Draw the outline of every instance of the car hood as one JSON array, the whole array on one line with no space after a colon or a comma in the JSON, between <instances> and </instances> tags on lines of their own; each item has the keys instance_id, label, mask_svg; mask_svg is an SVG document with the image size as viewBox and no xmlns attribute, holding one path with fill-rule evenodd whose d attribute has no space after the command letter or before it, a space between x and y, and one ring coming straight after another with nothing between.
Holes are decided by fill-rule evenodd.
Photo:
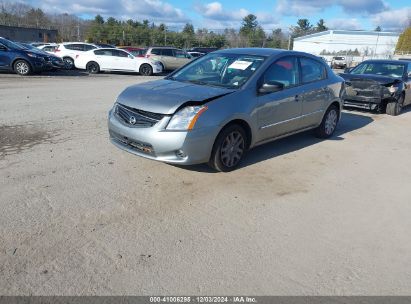
<instances>
[{"instance_id":1,"label":"car hood","mask_svg":"<svg viewBox=\"0 0 411 304\"><path fill-rule=\"evenodd\" d=\"M401 82L401 78L392 77L388 76L375 75L369 74L349 74L343 73L339 75L347 81L352 81L371 80L376 82L382 85L387 85L398 82Z\"/></svg>"},{"instance_id":2,"label":"car hood","mask_svg":"<svg viewBox=\"0 0 411 304\"><path fill-rule=\"evenodd\" d=\"M130 107L141 110L161 114L174 114L178 108L187 103L201 104L213 99L226 95L235 91L232 89L213 87L163 79L131 86L124 90L118 97L117 102Z\"/></svg>"}]
</instances>

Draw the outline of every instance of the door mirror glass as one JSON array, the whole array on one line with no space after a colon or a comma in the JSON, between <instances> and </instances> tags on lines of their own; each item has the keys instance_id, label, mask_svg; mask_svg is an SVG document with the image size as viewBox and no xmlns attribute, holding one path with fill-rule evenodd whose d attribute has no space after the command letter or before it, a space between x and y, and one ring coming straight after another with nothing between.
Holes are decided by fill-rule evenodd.
<instances>
[{"instance_id":1,"label":"door mirror glass","mask_svg":"<svg viewBox=\"0 0 411 304\"><path fill-rule=\"evenodd\" d=\"M349 68L344 69L344 73L349 73L355 68L351 67Z\"/></svg>"},{"instance_id":2,"label":"door mirror glass","mask_svg":"<svg viewBox=\"0 0 411 304\"><path fill-rule=\"evenodd\" d=\"M276 92L280 91L284 89L284 84L274 81L270 81L265 83L259 88L258 92L261 94L267 94Z\"/></svg>"}]
</instances>

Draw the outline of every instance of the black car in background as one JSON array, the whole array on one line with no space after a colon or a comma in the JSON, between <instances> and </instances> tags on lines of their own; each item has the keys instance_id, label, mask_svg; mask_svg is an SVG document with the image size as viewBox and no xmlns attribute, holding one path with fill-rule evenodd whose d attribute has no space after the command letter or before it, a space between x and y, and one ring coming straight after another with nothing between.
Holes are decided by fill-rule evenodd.
<instances>
[{"instance_id":1,"label":"black car in background","mask_svg":"<svg viewBox=\"0 0 411 304\"><path fill-rule=\"evenodd\" d=\"M0 37L0 70L7 71L13 71L18 74L23 76L28 75L34 72L41 72L49 69L50 64L50 60L49 56L37 51L30 50L18 44L4 38Z\"/></svg>"},{"instance_id":2,"label":"black car in background","mask_svg":"<svg viewBox=\"0 0 411 304\"><path fill-rule=\"evenodd\" d=\"M343 99L345 107L354 107L384 112L390 115L398 115L404 106L411 104L411 61L389 60L367 60L353 68L347 69L340 76L345 79L346 91Z\"/></svg>"}]
</instances>

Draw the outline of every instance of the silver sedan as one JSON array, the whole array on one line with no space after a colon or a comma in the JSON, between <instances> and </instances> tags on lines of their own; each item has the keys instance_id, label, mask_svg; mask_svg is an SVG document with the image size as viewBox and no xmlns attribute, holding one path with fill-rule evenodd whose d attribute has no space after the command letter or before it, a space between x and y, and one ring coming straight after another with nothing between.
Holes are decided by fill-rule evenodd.
<instances>
[{"instance_id":1,"label":"silver sedan","mask_svg":"<svg viewBox=\"0 0 411 304\"><path fill-rule=\"evenodd\" d=\"M338 76L319 58L306 53L272 49L251 48L222 50L208 54L193 61L161 80L153 81L129 87L122 92L109 113L108 124L111 142L120 148L136 155L173 164L188 165L202 163L207 163L217 171L230 171L238 167L246 152L257 145L310 129L314 129L317 136L323 138L331 137L341 116L343 80Z\"/></svg>"}]
</instances>

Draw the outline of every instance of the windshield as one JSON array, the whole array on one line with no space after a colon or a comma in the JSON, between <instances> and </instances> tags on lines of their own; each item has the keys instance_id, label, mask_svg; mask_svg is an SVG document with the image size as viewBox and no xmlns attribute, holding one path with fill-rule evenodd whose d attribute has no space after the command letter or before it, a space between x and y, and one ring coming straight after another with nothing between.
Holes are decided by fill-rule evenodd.
<instances>
[{"instance_id":1,"label":"windshield","mask_svg":"<svg viewBox=\"0 0 411 304\"><path fill-rule=\"evenodd\" d=\"M17 44L13 42L6 39L0 39L0 43L1 43L7 47L11 49L23 50L25 49L24 47Z\"/></svg>"},{"instance_id":2,"label":"windshield","mask_svg":"<svg viewBox=\"0 0 411 304\"><path fill-rule=\"evenodd\" d=\"M396 77L402 77L404 73L405 66L401 64L387 63L377 63L373 62L375 63L363 63L359 65L351 71L351 74L368 74L385 76Z\"/></svg>"},{"instance_id":3,"label":"windshield","mask_svg":"<svg viewBox=\"0 0 411 304\"><path fill-rule=\"evenodd\" d=\"M216 86L230 88L239 88L253 75L265 59L265 57L248 55L234 54L208 54L194 61L167 79L170 79L183 82L189 82L203 85Z\"/></svg>"}]
</instances>

